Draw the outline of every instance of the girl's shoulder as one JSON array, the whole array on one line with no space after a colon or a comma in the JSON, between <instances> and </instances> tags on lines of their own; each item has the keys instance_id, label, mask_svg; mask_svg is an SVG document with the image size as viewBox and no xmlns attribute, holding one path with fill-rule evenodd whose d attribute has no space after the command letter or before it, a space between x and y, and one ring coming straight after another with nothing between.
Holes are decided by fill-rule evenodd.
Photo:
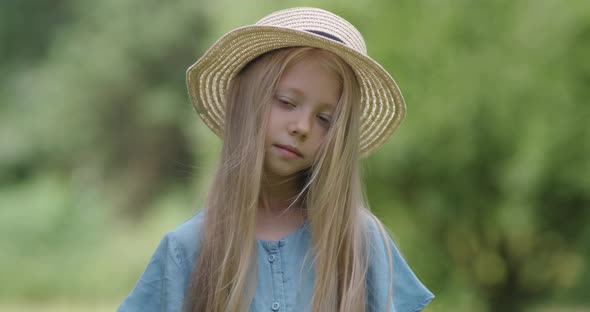
<instances>
[{"instance_id":1,"label":"girl's shoulder","mask_svg":"<svg viewBox=\"0 0 590 312\"><path fill-rule=\"evenodd\" d=\"M371 311L394 311L398 312L407 311L421 311L435 296L423 285L404 258L402 254L387 232L386 228L376 216L368 212L365 219L368 236L369 250L367 280L369 305L372 306ZM388 304L387 300L390 289L392 289L393 309L386 309Z\"/></svg>"},{"instance_id":2,"label":"girl's shoulder","mask_svg":"<svg viewBox=\"0 0 590 312\"><path fill-rule=\"evenodd\" d=\"M189 218L167 234L170 239L173 240L176 246L181 253L181 256L187 261L192 262L199 251L200 245L200 237L203 225L204 215L204 210L200 209Z\"/></svg>"},{"instance_id":3,"label":"girl's shoulder","mask_svg":"<svg viewBox=\"0 0 590 312\"><path fill-rule=\"evenodd\" d=\"M116 311L122 312L131 311L180 311L183 303L183 295L186 291L195 256L198 251L200 242L198 237L202 227L203 213L199 211L190 218L165 235L161 240L135 286Z\"/></svg>"}]
</instances>

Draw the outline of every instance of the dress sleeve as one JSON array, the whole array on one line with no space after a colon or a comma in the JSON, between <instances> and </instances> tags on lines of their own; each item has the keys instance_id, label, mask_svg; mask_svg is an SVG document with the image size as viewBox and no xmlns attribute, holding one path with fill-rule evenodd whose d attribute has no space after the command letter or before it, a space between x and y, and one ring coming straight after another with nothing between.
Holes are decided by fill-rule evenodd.
<instances>
[{"instance_id":1,"label":"dress sleeve","mask_svg":"<svg viewBox=\"0 0 590 312\"><path fill-rule=\"evenodd\" d=\"M367 278L369 311L412 312L417 312L422 311L425 307L434 297L434 296L420 281L411 269L388 234L382 235L376 220L369 225L371 241L368 274ZM385 243L390 247L393 266L393 281L392 302L389 310L386 310L388 302L388 292L390 288L390 273L389 258Z\"/></svg>"},{"instance_id":2,"label":"dress sleeve","mask_svg":"<svg viewBox=\"0 0 590 312\"><path fill-rule=\"evenodd\" d=\"M174 232L170 232L161 240L155 252L152 256L144 272L143 272L135 286L116 311L121 312L141 311L143 312L156 311L181 311L188 276L181 246L178 243Z\"/></svg>"}]
</instances>

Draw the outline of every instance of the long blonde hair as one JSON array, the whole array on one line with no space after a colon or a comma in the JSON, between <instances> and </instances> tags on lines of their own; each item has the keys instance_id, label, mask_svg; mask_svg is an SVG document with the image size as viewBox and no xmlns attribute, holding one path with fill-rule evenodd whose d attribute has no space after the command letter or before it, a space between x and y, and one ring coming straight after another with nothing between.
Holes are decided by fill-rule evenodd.
<instances>
[{"instance_id":1,"label":"long blonde hair","mask_svg":"<svg viewBox=\"0 0 590 312\"><path fill-rule=\"evenodd\" d=\"M315 277L311 311L365 311L367 306L366 280L368 261L367 216L371 216L363 195L359 164L360 89L352 69L341 58L325 50L308 47L277 49L259 57L248 64L233 80L226 95L224 139L220 162L207 198L204 227L200 237L201 245L184 302L184 311L201 311L228 312L247 311L254 294L256 279L256 215L261 199L266 131L271 102L280 79L285 69L307 57L317 57L328 70L335 73L340 80L342 93L334 115L334 119L311 168L302 172L303 182L301 191L312 237L312 257L315 270Z\"/></svg>"}]
</instances>

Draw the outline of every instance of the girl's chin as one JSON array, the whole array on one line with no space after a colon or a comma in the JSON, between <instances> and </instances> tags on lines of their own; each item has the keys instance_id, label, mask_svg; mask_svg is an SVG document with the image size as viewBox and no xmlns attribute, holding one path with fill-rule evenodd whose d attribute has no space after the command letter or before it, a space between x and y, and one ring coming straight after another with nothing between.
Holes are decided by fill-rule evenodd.
<instances>
[{"instance_id":1,"label":"girl's chin","mask_svg":"<svg viewBox=\"0 0 590 312\"><path fill-rule=\"evenodd\" d=\"M292 177L297 175L301 170L297 170L279 169L274 169L269 172L274 176L278 177L287 178Z\"/></svg>"},{"instance_id":2,"label":"girl's chin","mask_svg":"<svg viewBox=\"0 0 590 312\"><path fill-rule=\"evenodd\" d=\"M265 166L265 173L275 177L281 178L285 178L294 177L302 174L305 170L309 168L310 167L293 167L281 165L276 165L278 166Z\"/></svg>"}]
</instances>

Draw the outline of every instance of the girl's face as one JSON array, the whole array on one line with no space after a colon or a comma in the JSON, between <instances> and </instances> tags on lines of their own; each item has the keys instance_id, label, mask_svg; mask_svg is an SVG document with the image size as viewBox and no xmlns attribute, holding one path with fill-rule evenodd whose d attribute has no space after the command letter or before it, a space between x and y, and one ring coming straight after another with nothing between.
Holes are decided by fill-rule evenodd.
<instances>
[{"instance_id":1,"label":"girl's face","mask_svg":"<svg viewBox=\"0 0 590 312\"><path fill-rule=\"evenodd\" d=\"M277 90L272 102L266 137L265 150L265 170L268 174L286 177L299 172L310 167L317 152L332 122L333 114L341 94L341 85L336 75L327 69L317 60L312 57L308 57L288 67L279 81Z\"/></svg>"}]
</instances>

